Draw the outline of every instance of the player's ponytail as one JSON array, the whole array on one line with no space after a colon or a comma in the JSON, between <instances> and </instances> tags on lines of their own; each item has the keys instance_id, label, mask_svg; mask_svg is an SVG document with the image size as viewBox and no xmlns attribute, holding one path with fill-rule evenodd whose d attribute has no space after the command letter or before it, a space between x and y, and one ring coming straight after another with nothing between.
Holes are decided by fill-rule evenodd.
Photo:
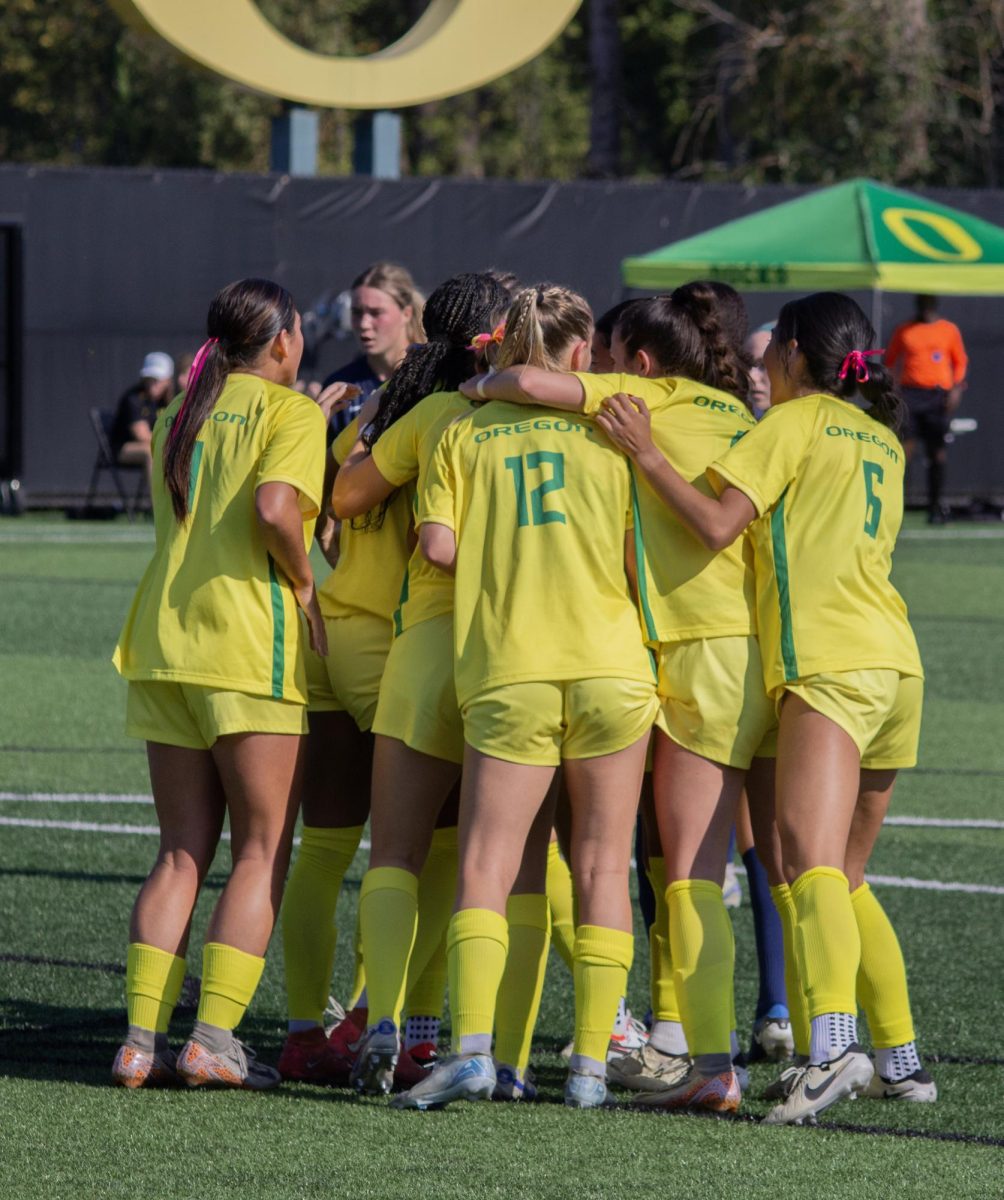
<instances>
[{"instance_id":1,"label":"player's ponytail","mask_svg":"<svg viewBox=\"0 0 1004 1200\"><path fill-rule=\"evenodd\" d=\"M621 313L616 326L616 331L629 358L633 358L642 350L654 360L660 374L665 377L684 377L715 386L708 377L712 372L708 347L692 315L666 295L631 302Z\"/></svg>"},{"instance_id":2,"label":"player's ponytail","mask_svg":"<svg viewBox=\"0 0 1004 1200\"><path fill-rule=\"evenodd\" d=\"M191 465L194 447L202 427L213 411L230 373L252 367L281 330L291 333L295 330L296 312L292 296L279 285L267 280L251 278L233 283L222 289L211 302L207 322L208 339L194 360L183 402L170 425L163 455L163 469L165 485L170 495L176 519L182 523L188 515Z\"/></svg>"},{"instance_id":3,"label":"player's ponytail","mask_svg":"<svg viewBox=\"0 0 1004 1200\"><path fill-rule=\"evenodd\" d=\"M749 403L750 381L749 371L750 363L744 344L748 329L748 319L744 302L738 292L729 285L715 281L694 281L678 288L672 293L671 300L690 315L701 334L708 352L707 375L700 381Z\"/></svg>"},{"instance_id":4,"label":"player's ponytail","mask_svg":"<svg viewBox=\"0 0 1004 1200\"><path fill-rule=\"evenodd\" d=\"M516 295L506 318L505 333L494 364L500 369L513 364L529 365L547 370L564 370L563 354L575 340L590 341L593 328L592 312L585 299L571 290L548 282L524 289Z\"/></svg>"},{"instance_id":5,"label":"player's ponytail","mask_svg":"<svg viewBox=\"0 0 1004 1200\"><path fill-rule=\"evenodd\" d=\"M849 401L859 394L867 405L869 414L898 434L902 423L904 407L889 371L881 360L882 351L875 346L875 331L860 307L853 299L841 293L825 292L790 301L782 307L773 335L778 347L783 368L789 370L793 341L804 359L807 386Z\"/></svg>"}]
</instances>

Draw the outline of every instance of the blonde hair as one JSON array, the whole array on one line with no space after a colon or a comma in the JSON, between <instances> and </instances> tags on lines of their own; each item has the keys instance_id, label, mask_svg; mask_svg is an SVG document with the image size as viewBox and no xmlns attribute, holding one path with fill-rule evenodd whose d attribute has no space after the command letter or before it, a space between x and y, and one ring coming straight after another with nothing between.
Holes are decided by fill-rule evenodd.
<instances>
[{"instance_id":1,"label":"blonde hair","mask_svg":"<svg viewBox=\"0 0 1004 1200\"><path fill-rule=\"evenodd\" d=\"M498 369L515 364L529 365L548 370L564 370L561 356L571 342L577 340L590 341L593 328L593 314L585 299L570 289L547 283L543 283L518 292L507 314L505 335L499 349L495 364Z\"/></svg>"},{"instance_id":2,"label":"blonde hair","mask_svg":"<svg viewBox=\"0 0 1004 1200\"><path fill-rule=\"evenodd\" d=\"M422 319L425 297L419 290L409 271L403 266L390 262L377 262L364 270L351 284L351 291L361 287L373 288L387 294L402 311L410 305L412 313L407 325L407 337L410 344L425 343L426 337Z\"/></svg>"}]
</instances>

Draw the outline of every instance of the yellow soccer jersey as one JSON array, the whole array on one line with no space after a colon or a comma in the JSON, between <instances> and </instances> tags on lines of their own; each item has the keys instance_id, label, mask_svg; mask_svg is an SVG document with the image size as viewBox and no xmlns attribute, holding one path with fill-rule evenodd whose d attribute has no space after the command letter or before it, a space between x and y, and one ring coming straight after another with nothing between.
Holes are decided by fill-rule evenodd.
<instances>
[{"instance_id":1,"label":"yellow soccer jersey","mask_svg":"<svg viewBox=\"0 0 1004 1200\"><path fill-rule=\"evenodd\" d=\"M419 499L418 522L437 522L455 530L458 542L455 600L456 683L460 704L487 689L521 681L551 681L608 677L655 682L650 657L645 648L624 568L625 533L630 524L631 486L626 460L591 422L580 417L567 418L548 409L492 401L447 428L440 441Z\"/></svg>"},{"instance_id":2,"label":"yellow soccer jersey","mask_svg":"<svg viewBox=\"0 0 1004 1200\"><path fill-rule=\"evenodd\" d=\"M385 479L398 487L414 479L420 492L443 430L460 415L470 412L472 406L469 400L457 391L429 395L386 430L374 445L372 453L374 463ZM394 617L396 635L419 622L453 610L454 579L427 563L417 545L408 564Z\"/></svg>"},{"instance_id":3,"label":"yellow soccer jersey","mask_svg":"<svg viewBox=\"0 0 1004 1200\"><path fill-rule=\"evenodd\" d=\"M633 472L638 510L635 529L643 532L644 554L638 551L638 590L646 636L652 643L724 636L743 636L755 631L755 596L752 547L744 535L720 552L708 550L672 513L639 470ZM652 440L676 470L708 496L715 493L705 474L707 466L757 424L747 408L731 395L683 378L650 379L631 375L603 374L576 374L585 392L584 412L596 413L606 398L620 391L640 397L652 413Z\"/></svg>"},{"instance_id":4,"label":"yellow soccer jersey","mask_svg":"<svg viewBox=\"0 0 1004 1200\"><path fill-rule=\"evenodd\" d=\"M316 404L301 394L248 374L231 374L195 444L192 459L188 520L178 524L163 478L162 454L167 432L182 403L179 396L158 419L153 434L153 501L156 536L155 554L140 583L113 658L118 669L127 679L175 681L299 702L307 701L301 627L293 591L266 551L260 535L255 508L255 490L265 482L282 481L298 489L304 520L305 547L310 545L321 498L324 468L324 418Z\"/></svg>"},{"instance_id":5,"label":"yellow soccer jersey","mask_svg":"<svg viewBox=\"0 0 1004 1200\"><path fill-rule=\"evenodd\" d=\"M891 559L903 512L904 452L895 435L857 406L828 395L814 394L772 407L757 427L708 468L713 480L736 487L749 497L761 518L753 524L759 632L766 685L774 693L786 683L819 673L888 668L906 675L922 675L919 654L903 600L890 582Z\"/></svg>"},{"instance_id":6,"label":"yellow soccer jersey","mask_svg":"<svg viewBox=\"0 0 1004 1200\"><path fill-rule=\"evenodd\" d=\"M411 549L411 520L414 498L414 484L409 484L391 497L381 520L375 512L341 522L338 563L318 590L320 606L324 617L342 617L362 613L379 616L390 621L397 607ZM358 420L354 419L332 444L331 453L340 464L348 456L359 437Z\"/></svg>"}]
</instances>

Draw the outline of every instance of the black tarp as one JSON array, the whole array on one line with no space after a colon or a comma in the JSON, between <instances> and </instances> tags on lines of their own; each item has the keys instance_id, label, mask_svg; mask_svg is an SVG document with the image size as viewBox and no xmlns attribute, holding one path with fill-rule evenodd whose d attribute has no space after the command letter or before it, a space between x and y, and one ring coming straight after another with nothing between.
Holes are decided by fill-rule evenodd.
<instances>
[{"instance_id":1,"label":"black tarp","mask_svg":"<svg viewBox=\"0 0 1004 1200\"><path fill-rule=\"evenodd\" d=\"M80 495L86 488L94 450L87 420L89 406L110 406L135 376L144 353L159 348L178 355L199 345L208 300L224 282L253 273L273 277L290 288L303 308L327 291L341 288L369 262L383 257L405 263L426 289L454 272L492 265L511 269L526 280L550 279L582 290L599 312L622 297L620 260L801 194L801 188L628 182L533 183L419 179L380 182L362 177L309 179L200 172L2 166L0 170L0 221L21 223L24 234L24 483L30 497ZM945 298L941 312L961 325L974 365L962 415L977 418L980 432L959 439L950 456L949 490L977 494L1004 493L1004 421L996 383L1004 371L1004 298ZM1004 222L1004 192L939 190L931 196L992 221ZM771 317L784 297L752 293L747 299L753 325ZM911 310L909 296L886 296L883 313L886 333ZM325 347L326 366L351 357L350 342Z\"/></svg>"}]
</instances>

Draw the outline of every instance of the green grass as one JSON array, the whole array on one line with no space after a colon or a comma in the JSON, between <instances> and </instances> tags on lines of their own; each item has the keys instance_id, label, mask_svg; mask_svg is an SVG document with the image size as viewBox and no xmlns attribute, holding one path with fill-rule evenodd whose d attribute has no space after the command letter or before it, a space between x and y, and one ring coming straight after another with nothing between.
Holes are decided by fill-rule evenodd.
<instances>
[{"instance_id":1,"label":"green grass","mask_svg":"<svg viewBox=\"0 0 1004 1200\"><path fill-rule=\"evenodd\" d=\"M899 1106L861 1100L835 1108L819 1130L757 1128L764 1104L747 1100L744 1120L731 1122L630 1113L572 1113L561 1108L562 1046L571 1030L570 984L565 968L552 956L533 1055L546 1102L535 1107L459 1106L441 1114L401 1114L335 1089L287 1086L271 1094L123 1093L107 1086L108 1068L123 1027L121 974L129 908L153 856L152 837L0 826L0 1175L6 1197L134 1197L642 1197L700 1193L756 1197L851 1196L887 1188L896 1196L1004 1197L1004 1002L1000 985L1004 896L880 888L904 946L920 1043L942 1092L937 1105ZM124 689L108 662L114 639L150 550L148 526L68 524L36 518L0 522L0 664L3 677L0 788L10 792L148 792L144 753L122 735ZM905 539L898 550L896 575L914 616L929 679L920 767L901 778L893 810L904 815L1000 819L1004 776L1004 540L973 540L953 530L940 539ZM889 827L876 850L871 870L881 875L994 885L1003 883L1004 830ZM277 1056L284 1032L281 943L275 939L261 987L242 1029L268 1062ZM0 817L152 826L153 810L147 805L39 803L0 801ZM746 905L736 913L738 1011L746 1028L756 993L751 914ZM647 948L641 936L628 998L636 1012L647 1008ZM363 857L355 862L339 905L339 926L353 929ZM195 944L226 873L225 847L210 876L196 918ZM350 983L350 937L341 938L332 989L344 998ZM171 1034L182 1037L193 1013L180 1009ZM773 1071L756 1067L753 1095Z\"/></svg>"}]
</instances>

